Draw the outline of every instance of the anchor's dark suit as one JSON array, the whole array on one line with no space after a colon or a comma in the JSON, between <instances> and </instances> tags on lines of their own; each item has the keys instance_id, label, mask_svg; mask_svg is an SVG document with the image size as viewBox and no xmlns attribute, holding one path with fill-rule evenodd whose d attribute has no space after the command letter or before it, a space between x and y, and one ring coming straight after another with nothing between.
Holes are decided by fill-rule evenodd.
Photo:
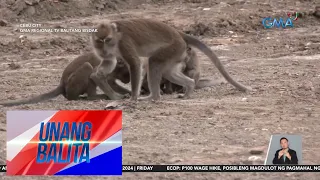
<instances>
[{"instance_id":1,"label":"anchor's dark suit","mask_svg":"<svg viewBox=\"0 0 320 180\"><path fill-rule=\"evenodd\" d=\"M287 156L284 161L283 156L283 154L280 158L279 160L278 157L279 152L283 149L280 149L276 151L275 156L273 160L273 164L298 164L298 159L296 153L297 152L291 149L288 149L288 153L289 153L291 157L291 161Z\"/></svg>"}]
</instances>

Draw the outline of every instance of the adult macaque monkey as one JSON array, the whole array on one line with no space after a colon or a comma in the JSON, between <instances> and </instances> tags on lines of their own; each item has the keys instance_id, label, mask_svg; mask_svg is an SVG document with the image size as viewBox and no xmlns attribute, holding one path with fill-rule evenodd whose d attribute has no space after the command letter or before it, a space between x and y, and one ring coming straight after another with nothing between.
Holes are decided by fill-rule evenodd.
<instances>
[{"instance_id":1,"label":"adult macaque monkey","mask_svg":"<svg viewBox=\"0 0 320 180\"><path fill-rule=\"evenodd\" d=\"M148 71L147 76L150 92L150 96L139 98L142 100L160 100L160 82L163 77L171 82L182 86L186 88L185 94L180 98L189 98L195 87L195 81L184 74L181 69L183 65L181 63L186 57L186 51L187 45L197 48L210 58L215 65L226 80L237 88L242 91L247 91L252 89L243 85L232 79L216 55L205 44L193 37L177 30L162 22L149 19L130 19L126 20L118 20L107 23L102 23L97 26L97 32L92 33L93 46L97 55L104 59L111 55L115 55L121 57L128 64L130 72L130 78L132 91L131 100L137 100L140 94L141 84L142 63L139 57L148 57ZM97 81L103 82L104 75L112 72L110 64L114 64L111 61L107 62L103 61L97 71L92 77L98 85ZM105 87L99 87L107 94L112 94L118 96L107 84Z\"/></svg>"},{"instance_id":2,"label":"adult macaque monkey","mask_svg":"<svg viewBox=\"0 0 320 180\"><path fill-rule=\"evenodd\" d=\"M93 34L91 40L93 47L93 51L95 55L101 62L94 73L91 74L90 77L95 83L110 99L115 100L122 99L126 96L115 91L105 79L109 79L110 74L113 72L117 64L117 54L119 54L118 47L119 42L122 38L122 33L119 33L115 24L100 24L98 28L98 32Z\"/></svg>"},{"instance_id":3,"label":"adult macaque monkey","mask_svg":"<svg viewBox=\"0 0 320 180\"><path fill-rule=\"evenodd\" d=\"M97 94L96 89L97 85L90 79L90 76L95 70L102 61L91 52L88 53L85 53L79 56L67 65L62 74L59 85L55 88L48 92L32 97L24 99L18 100L14 100L4 101L0 102L0 105L7 106L12 106L24 104L29 104L36 103L54 98L62 94L67 100L73 100L84 99L79 96L87 93L87 99L90 100L104 99L108 99L108 94ZM119 85L114 80L118 79L124 83L128 83L129 81L127 77L131 74L127 71L127 67L122 61L118 61L117 65L112 73L108 77L108 79L103 79L106 81L118 92L124 94L130 93L130 91Z\"/></svg>"}]
</instances>

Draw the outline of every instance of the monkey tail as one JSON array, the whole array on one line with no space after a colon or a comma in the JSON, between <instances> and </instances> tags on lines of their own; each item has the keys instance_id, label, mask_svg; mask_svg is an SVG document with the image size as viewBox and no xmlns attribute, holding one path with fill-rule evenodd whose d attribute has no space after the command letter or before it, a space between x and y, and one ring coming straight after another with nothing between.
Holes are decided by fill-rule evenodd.
<instances>
[{"instance_id":1,"label":"monkey tail","mask_svg":"<svg viewBox=\"0 0 320 180\"><path fill-rule=\"evenodd\" d=\"M217 83L211 79L204 78L200 78L195 87L195 89L201 89L206 87L210 87L219 84Z\"/></svg>"},{"instance_id":2,"label":"monkey tail","mask_svg":"<svg viewBox=\"0 0 320 180\"><path fill-rule=\"evenodd\" d=\"M201 89L206 87L210 87L222 84L226 81L221 79L215 80L214 80L206 78L201 78L197 83L195 89Z\"/></svg>"},{"instance_id":3,"label":"monkey tail","mask_svg":"<svg viewBox=\"0 0 320 180\"><path fill-rule=\"evenodd\" d=\"M234 80L229 74L224 67L221 62L218 58L213 52L210 48L209 48L203 43L197 39L193 37L182 32L179 32L187 44L193 46L198 49L202 52L207 56L208 56L226 80L231 84L241 91L251 91L251 87L247 87L240 83Z\"/></svg>"},{"instance_id":4,"label":"monkey tail","mask_svg":"<svg viewBox=\"0 0 320 180\"><path fill-rule=\"evenodd\" d=\"M29 104L36 103L42 101L48 100L54 98L58 96L62 93L63 89L63 86L59 85L59 86L52 90L46 93L33 97L21 100L15 100L3 102L0 102L0 105L7 106L12 106L25 104Z\"/></svg>"}]
</instances>

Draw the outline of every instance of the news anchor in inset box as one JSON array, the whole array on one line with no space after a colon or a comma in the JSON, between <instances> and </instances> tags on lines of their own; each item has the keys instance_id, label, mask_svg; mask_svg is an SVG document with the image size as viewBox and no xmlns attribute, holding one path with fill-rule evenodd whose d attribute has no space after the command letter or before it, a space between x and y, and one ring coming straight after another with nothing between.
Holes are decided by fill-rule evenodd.
<instances>
[{"instance_id":1,"label":"news anchor in inset box","mask_svg":"<svg viewBox=\"0 0 320 180\"><path fill-rule=\"evenodd\" d=\"M275 156L273 160L273 164L298 164L298 159L296 153L296 151L289 148L288 139L284 137L283 136L280 140L280 144L282 148L276 151Z\"/></svg>"}]
</instances>

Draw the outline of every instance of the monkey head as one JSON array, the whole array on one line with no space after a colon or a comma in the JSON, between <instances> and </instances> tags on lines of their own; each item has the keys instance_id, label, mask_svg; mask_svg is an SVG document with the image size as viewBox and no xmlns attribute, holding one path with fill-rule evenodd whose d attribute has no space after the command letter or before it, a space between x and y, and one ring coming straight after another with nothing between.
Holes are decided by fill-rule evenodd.
<instances>
[{"instance_id":1,"label":"monkey head","mask_svg":"<svg viewBox=\"0 0 320 180\"><path fill-rule=\"evenodd\" d=\"M196 56L196 52L195 51L192 47L188 46L187 47L187 55L191 57L192 57Z\"/></svg>"},{"instance_id":2,"label":"monkey head","mask_svg":"<svg viewBox=\"0 0 320 180\"><path fill-rule=\"evenodd\" d=\"M120 60L117 58L118 59L117 64L115 68L111 74L115 79L119 79L122 83L126 84L130 82L130 74L129 70L127 66L124 62L124 61L120 59Z\"/></svg>"},{"instance_id":3,"label":"monkey head","mask_svg":"<svg viewBox=\"0 0 320 180\"><path fill-rule=\"evenodd\" d=\"M187 62L192 59L195 58L196 54L197 53L193 50L195 49L193 49L189 46L187 46L187 52L186 50L187 54L187 55L185 59L185 62Z\"/></svg>"},{"instance_id":4,"label":"monkey head","mask_svg":"<svg viewBox=\"0 0 320 180\"><path fill-rule=\"evenodd\" d=\"M97 31L92 33L91 39L94 50L98 56L99 55L102 58L110 57L115 55L118 47L118 42L121 38L121 34L122 33L118 32L117 25L114 23L102 23L97 26Z\"/></svg>"}]
</instances>

